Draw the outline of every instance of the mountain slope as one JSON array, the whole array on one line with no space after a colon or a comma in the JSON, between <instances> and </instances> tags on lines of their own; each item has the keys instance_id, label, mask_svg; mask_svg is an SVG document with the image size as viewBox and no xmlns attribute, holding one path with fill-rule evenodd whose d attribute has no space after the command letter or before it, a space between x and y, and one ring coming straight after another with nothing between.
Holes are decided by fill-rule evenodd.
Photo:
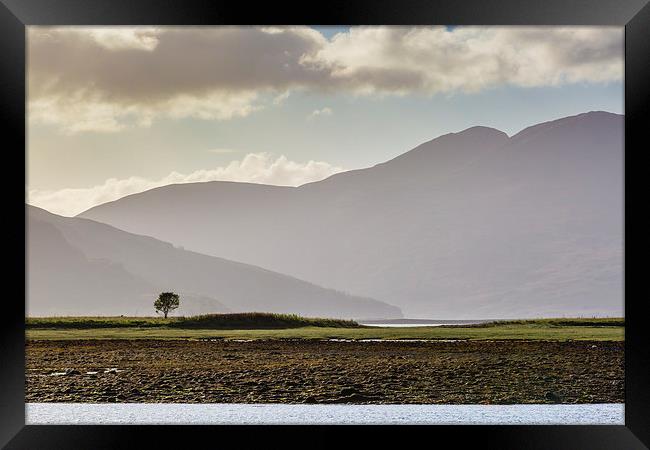
<instances>
[{"instance_id":1,"label":"mountain slope","mask_svg":"<svg viewBox=\"0 0 650 450\"><path fill-rule=\"evenodd\" d=\"M121 266L104 261L90 261L77 249L68 243L56 226L42 220L30 220L28 227L29 237L27 259L28 265L27 300L26 305L28 315L50 316L55 315L92 315L121 314L132 309L132 305L140 305L144 313L144 294L154 295L155 287L124 270Z\"/></svg>"},{"instance_id":2,"label":"mountain slope","mask_svg":"<svg viewBox=\"0 0 650 450\"><path fill-rule=\"evenodd\" d=\"M478 127L438 137L392 160L370 168L337 174L328 179L296 188L221 182L165 186L96 207L80 215L130 231L154 236L202 252L265 267L335 289L368 296L400 306L407 315L443 318L516 317L622 314L622 282L623 116L600 112L593 112L532 126L512 137L492 128Z\"/></svg>"},{"instance_id":3,"label":"mountain slope","mask_svg":"<svg viewBox=\"0 0 650 450\"><path fill-rule=\"evenodd\" d=\"M192 314L227 311L258 311L294 313L311 316L354 317L358 318L402 316L397 308L369 299L350 296L260 268L183 250L149 237L135 235L86 219L60 217L34 207L28 207L28 310L30 315L151 314L153 299L162 290L173 290L180 293L183 299L179 314Z\"/></svg>"}]
</instances>

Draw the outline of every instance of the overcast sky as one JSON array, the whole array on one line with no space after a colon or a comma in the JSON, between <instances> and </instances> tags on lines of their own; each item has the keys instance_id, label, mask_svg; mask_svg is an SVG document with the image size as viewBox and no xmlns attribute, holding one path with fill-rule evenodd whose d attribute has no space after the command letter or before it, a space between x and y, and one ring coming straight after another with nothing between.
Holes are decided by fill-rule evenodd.
<instances>
[{"instance_id":1,"label":"overcast sky","mask_svg":"<svg viewBox=\"0 0 650 450\"><path fill-rule=\"evenodd\" d=\"M294 185L321 179L337 171L369 166L385 161L439 135L477 125L496 127L511 135L531 124L592 110L623 113L623 27L297 27L67 28L30 27L28 33L28 202L59 214L72 215L100 203L164 184L195 181L228 180Z\"/></svg>"}]
</instances>

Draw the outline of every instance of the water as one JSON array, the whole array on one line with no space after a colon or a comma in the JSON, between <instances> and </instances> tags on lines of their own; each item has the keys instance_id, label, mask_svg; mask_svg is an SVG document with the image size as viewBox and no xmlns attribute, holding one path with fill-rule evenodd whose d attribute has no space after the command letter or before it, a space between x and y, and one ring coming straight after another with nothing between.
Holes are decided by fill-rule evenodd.
<instances>
[{"instance_id":1,"label":"water","mask_svg":"<svg viewBox=\"0 0 650 450\"><path fill-rule=\"evenodd\" d=\"M393 321L361 321L358 323L365 326L378 327L434 327L446 325L471 325L483 323L488 321L482 320L451 320L447 321L441 320L406 319L400 319Z\"/></svg>"},{"instance_id":2,"label":"water","mask_svg":"<svg viewBox=\"0 0 650 450\"><path fill-rule=\"evenodd\" d=\"M304 405L282 404L91 404L57 403L28 403L26 407L26 424L186 424L394 424L585 424L594 425L609 424L624 425L624 404L548 405Z\"/></svg>"},{"instance_id":3,"label":"water","mask_svg":"<svg viewBox=\"0 0 650 450\"><path fill-rule=\"evenodd\" d=\"M456 323L365 323L359 322L360 325L375 327L434 327L446 325L459 325Z\"/></svg>"}]
</instances>

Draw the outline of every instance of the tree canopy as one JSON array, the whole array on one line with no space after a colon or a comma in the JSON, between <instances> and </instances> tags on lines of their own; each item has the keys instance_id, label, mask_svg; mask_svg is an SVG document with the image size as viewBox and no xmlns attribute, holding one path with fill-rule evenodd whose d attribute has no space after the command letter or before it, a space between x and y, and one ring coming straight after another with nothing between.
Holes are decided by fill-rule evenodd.
<instances>
[{"instance_id":1,"label":"tree canopy","mask_svg":"<svg viewBox=\"0 0 650 450\"><path fill-rule=\"evenodd\" d=\"M165 318L167 318L169 312L173 310L178 308L180 304L180 300L179 295L173 292L162 292L158 297L154 303L154 307L157 313L163 313Z\"/></svg>"}]
</instances>

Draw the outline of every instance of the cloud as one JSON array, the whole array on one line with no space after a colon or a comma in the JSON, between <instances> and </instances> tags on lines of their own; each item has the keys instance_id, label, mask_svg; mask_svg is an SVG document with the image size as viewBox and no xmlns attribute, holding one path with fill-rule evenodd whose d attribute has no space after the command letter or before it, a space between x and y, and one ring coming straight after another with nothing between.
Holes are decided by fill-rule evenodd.
<instances>
[{"instance_id":1,"label":"cloud","mask_svg":"<svg viewBox=\"0 0 650 450\"><path fill-rule=\"evenodd\" d=\"M116 132L131 127L149 127L154 120L162 118L176 119L189 117L207 120L223 120L246 116L264 106L254 104L258 94L251 92L214 92L202 97L180 94L171 99L163 100L151 105L144 103L121 103L82 90L65 94L57 94L31 100L29 104L28 116L30 122L57 125L63 133L69 135L90 131L95 132Z\"/></svg>"},{"instance_id":2,"label":"cloud","mask_svg":"<svg viewBox=\"0 0 650 450\"><path fill-rule=\"evenodd\" d=\"M434 95L439 93L474 92L505 85L525 87L556 86L571 83L601 83L623 80L623 27L502 27L353 27L328 39L310 27L94 27L29 27L28 38L29 123L49 123L70 134L89 131L114 132L130 127L148 126L161 118L196 118L208 120L226 120L245 116L264 108L282 104L294 89L324 92L345 92L355 95Z\"/></svg>"},{"instance_id":3,"label":"cloud","mask_svg":"<svg viewBox=\"0 0 650 450\"><path fill-rule=\"evenodd\" d=\"M87 188L68 188L55 191L49 191L32 189L28 193L28 203L45 209L54 213L66 216L74 216L94 206L132 194L145 191L153 188L171 184L217 181L232 181L289 186L297 186L307 183L321 180L344 169L323 162L311 160L305 163L288 160L284 155L274 158L268 153L250 153L240 161L233 161L226 166L184 174L173 172L158 181L139 177L132 177L125 179L108 179L103 184Z\"/></svg>"},{"instance_id":4,"label":"cloud","mask_svg":"<svg viewBox=\"0 0 650 450\"><path fill-rule=\"evenodd\" d=\"M290 91L288 90L278 95L273 99L273 104L276 105L280 105L284 103L289 97L290 95Z\"/></svg>"},{"instance_id":5,"label":"cloud","mask_svg":"<svg viewBox=\"0 0 650 450\"><path fill-rule=\"evenodd\" d=\"M73 27L30 27L28 35L28 90L30 123L44 123L58 126L64 133L71 134L88 131L115 132L129 127L146 126L162 118L196 118L208 120L224 120L246 116L264 107L258 100L265 94L274 95L277 103L286 100L288 87L313 83L313 78L326 76L320 71L305 70L299 63L300 56L313 51L325 41L321 34L309 28L287 28L279 31L248 27L221 27L215 28L195 27L150 29L110 29Z\"/></svg>"},{"instance_id":6,"label":"cloud","mask_svg":"<svg viewBox=\"0 0 650 450\"><path fill-rule=\"evenodd\" d=\"M98 27L92 28L77 27L68 29L68 33L76 34L81 39L87 38L96 44L109 50L119 50L132 48L140 50L153 51L157 46L159 41L157 36L159 29L152 27L140 27L136 28L128 27Z\"/></svg>"},{"instance_id":7,"label":"cloud","mask_svg":"<svg viewBox=\"0 0 650 450\"><path fill-rule=\"evenodd\" d=\"M384 93L403 94L414 92L433 94L444 92L473 92L502 85L531 86L552 86L569 83L620 81L623 76L623 29L610 27L515 27L457 27L450 31L444 27L366 27L352 28L349 33L338 33L330 43L314 54L305 57L305 61L315 65L330 68L332 79L362 93Z\"/></svg>"},{"instance_id":8,"label":"cloud","mask_svg":"<svg viewBox=\"0 0 650 450\"><path fill-rule=\"evenodd\" d=\"M235 149L229 148L214 148L212 149L211 149L206 150L210 153L218 154L222 154L235 153L240 151Z\"/></svg>"},{"instance_id":9,"label":"cloud","mask_svg":"<svg viewBox=\"0 0 650 450\"><path fill-rule=\"evenodd\" d=\"M321 116L328 116L332 115L333 112L331 108L327 107L323 107L323 108L312 111L309 115L308 118L315 118Z\"/></svg>"}]
</instances>

